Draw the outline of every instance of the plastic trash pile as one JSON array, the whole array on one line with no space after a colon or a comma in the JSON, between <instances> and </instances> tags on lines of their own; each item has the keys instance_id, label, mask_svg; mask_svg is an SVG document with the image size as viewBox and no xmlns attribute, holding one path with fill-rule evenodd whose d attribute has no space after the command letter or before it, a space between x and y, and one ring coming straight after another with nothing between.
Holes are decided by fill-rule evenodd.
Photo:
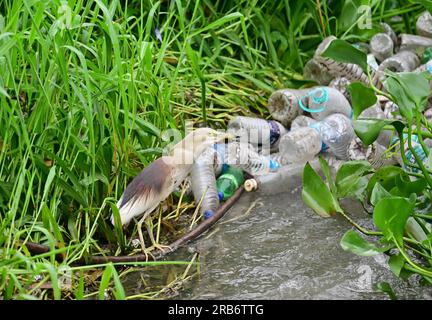
<instances>
[{"instance_id":1,"label":"plastic trash pile","mask_svg":"<svg viewBox=\"0 0 432 320\"><path fill-rule=\"evenodd\" d=\"M399 141L388 131L382 131L376 142L366 148L356 136L352 124L353 113L347 87L353 81L372 82L377 87L382 89L386 70L394 72L432 72L432 16L426 11L417 21L417 35L403 34L397 36L390 26L382 23L383 32L374 35L368 43L353 44L359 49L365 51L372 74L370 79L358 65L337 62L320 55L336 37L330 36L322 41L311 60L304 67L304 78L316 81L320 85L303 89L284 89L275 91L268 100L268 108L272 118L268 120L241 116L235 117L228 122L228 131L237 136L237 141L226 144L218 144L206 150L195 162L190 179L190 186L196 202L205 218L211 217L220 204L229 198L243 183L247 191L259 190L261 194L275 194L286 191L299 185L304 164L309 161L313 167L318 168L317 155L323 154L335 171L344 160L368 160L374 167L403 162L398 156L388 157L384 154L389 146L396 145ZM359 118L385 119L396 117L397 106L383 96L378 96L377 104L363 111ZM432 106L424 112L426 117L432 118ZM419 144L418 155L425 159L426 157ZM244 172L254 177L245 181ZM414 156L407 150L407 158L414 160ZM429 148L432 144L430 140L425 142Z\"/></svg>"}]
</instances>

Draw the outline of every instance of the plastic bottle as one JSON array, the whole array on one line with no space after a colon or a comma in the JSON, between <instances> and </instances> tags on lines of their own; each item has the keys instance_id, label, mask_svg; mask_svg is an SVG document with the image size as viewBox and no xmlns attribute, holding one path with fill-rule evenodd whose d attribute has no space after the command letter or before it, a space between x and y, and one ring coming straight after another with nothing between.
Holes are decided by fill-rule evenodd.
<instances>
[{"instance_id":1,"label":"plastic bottle","mask_svg":"<svg viewBox=\"0 0 432 320\"><path fill-rule=\"evenodd\" d=\"M219 201L225 201L231 197L237 189L241 186L244 181L244 176L243 171L239 168L234 167L230 166L225 173L224 173L217 179L216 183L217 189L217 193Z\"/></svg>"},{"instance_id":2,"label":"plastic bottle","mask_svg":"<svg viewBox=\"0 0 432 320\"><path fill-rule=\"evenodd\" d=\"M374 55L372 54L368 54L367 57L367 63L368 65L374 72L378 71L379 67L379 65Z\"/></svg>"},{"instance_id":3,"label":"plastic bottle","mask_svg":"<svg viewBox=\"0 0 432 320\"><path fill-rule=\"evenodd\" d=\"M332 79L333 77L323 65L318 62L313 58L312 57L305 65L303 69L303 77L306 79L313 80L320 84L321 85L328 85Z\"/></svg>"},{"instance_id":4,"label":"plastic bottle","mask_svg":"<svg viewBox=\"0 0 432 320\"><path fill-rule=\"evenodd\" d=\"M307 100L304 101L307 103L308 112L309 110L311 117L317 120L321 120L328 116L332 114L338 113L346 115L348 117L352 117L352 110L351 106L349 102L346 98L341 92L334 88L328 87L316 87L309 91L307 95Z\"/></svg>"},{"instance_id":5,"label":"plastic bottle","mask_svg":"<svg viewBox=\"0 0 432 320\"><path fill-rule=\"evenodd\" d=\"M351 120L342 114L332 114L326 118L322 121L312 126L318 130L324 144L328 146L337 159L343 160L347 160L348 158L347 152L350 142L354 139L355 135Z\"/></svg>"},{"instance_id":6,"label":"plastic bottle","mask_svg":"<svg viewBox=\"0 0 432 320\"><path fill-rule=\"evenodd\" d=\"M266 120L258 118L254 118L241 116L238 116L229 121L228 126L228 131L239 137L243 137L247 138L247 141L255 146L261 147L262 146L269 146L271 150L277 149L278 144L281 136L285 134L287 130L282 124L274 120Z\"/></svg>"},{"instance_id":7,"label":"plastic bottle","mask_svg":"<svg viewBox=\"0 0 432 320\"><path fill-rule=\"evenodd\" d=\"M427 163L427 156L422 147L420 143L417 135L412 135L411 138L412 145L414 153L419 157L422 162ZM416 158L413 153L409 148L407 138L407 134L403 134L404 141L405 143L404 148L404 152L407 159L411 164L417 164ZM418 170L417 168L407 167L404 163L399 150L396 156L396 158L400 165L406 169L413 172L417 172ZM399 143L399 138L394 136L391 144L392 146Z\"/></svg>"},{"instance_id":8,"label":"plastic bottle","mask_svg":"<svg viewBox=\"0 0 432 320\"><path fill-rule=\"evenodd\" d=\"M291 123L296 117L300 115L304 112L302 108L300 108L299 102L301 98L307 94L307 90L293 89L282 89L274 92L270 97L268 101L268 108L273 118L281 123L286 127L289 127Z\"/></svg>"},{"instance_id":9,"label":"plastic bottle","mask_svg":"<svg viewBox=\"0 0 432 320\"><path fill-rule=\"evenodd\" d=\"M349 102L342 93L334 88L328 87L314 87L309 89L286 89L275 91L268 100L268 109L272 114L273 118L279 121L284 125L289 126L293 120L305 112L309 112L314 119L320 120L333 113L341 113L351 117L352 110Z\"/></svg>"},{"instance_id":10,"label":"plastic bottle","mask_svg":"<svg viewBox=\"0 0 432 320\"><path fill-rule=\"evenodd\" d=\"M406 50L411 51L424 50L425 48L432 47L432 39L430 38L425 37L416 35L408 34L402 34L399 36L400 40L400 51L402 51Z\"/></svg>"},{"instance_id":11,"label":"plastic bottle","mask_svg":"<svg viewBox=\"0 0 432 320\"><path fill-rule=\"evenodd\" d=\"M254 148L251 144L247 143L236 142L232 142L227 144L222 145L218 145L219 151L222 155L224 163L230 166L235 166L252 175L260 175L275 171L280 167L280 164L273 160L268 156L260 155Z\"/></svg>"},{"instance_id":12,"label":"plastic bottle","mask_svg":"<svg viewBox=\"0 0 432 320\"><path fill-rule=\"evenodd\" d=\"M416 25L416 30L418 35L426 37L432 38L432 15L428 12L430 11L424 11L419 17L417 20Z\"/></svg>"},{"instance_id":13,"label":"plastic bottle","mask_svg":"<svg viewBox=\"0 0 432 320\"><path fill-rule=\"evenodd\" d=\"M394 45L394 47L396 47L398 42L397 36L395 32L391 27L389 24L385 23L380 23L381 27L383 28L383 32L388 35L391 39Z\"/></svg>"},{"instance_id":14,"label":"plastic bottle","mask_svg":"<svg viewBox=\"0 0 432 320\"><path fill-rule=\"evenodd\" d=\"M309 161L313 160L318 153L327 149L327 146L323 143L318 131L315 129L308 126L299 128L288 133L281 138L280 147L280 154L287 162L292 163L299 163L303 164Z\"/></svg>"},{"instance_id":15,"label":"plastic bottle","mask_svg":"<svg viewBox=\"0 0 432 320\"><path fill-rule=\"evenodd\" d=\"M379 71L383 72L388 69L395 72L410 72L415 70L419 66L420 62L419 58L418 58L417 54L411 51L403 50L392 56L383 61L380 65L378 69Z\"/></svg>"},{"instance_id":16,"label":"plastic bottle","mask_svg":"<svg viewBox=\"0 0 432 320\"><path fill-rule=\"evenodd\" d=\"M304 167L304 164L295 163L297 164L290 164L282 167L276 172L246 180L244 184L245 190L249 192L257 190L260 195L274 195L292 190L302 185L302 179ZM336 167L339 164L333 160L335 159L331 157L325 157L328 162L333 174L337 171ZM313 169L319 172L321 171L319 160L316 158L309 162Z\"/></svg>"},{"instance_id":17,"label":"plastic bottle","mask_svg":"<svg viewBox=\"0 0 432 320\"><path fill-rule=\"evenodd\" d=\"M255 178L246 180L244 184L245 190L248 192L258 190L261 195L273 195L288 191L293 189L302 185L302 175L304 167L304 163L296 163L281 167L278 172L260 176ZM319 163L318 159L315 159L310 162L312 166L315 170L319 167Z\"/></svg>"},{"instance_id":18,"label":"plastic bottle","mask_svg":"<svg viewBox=\"0 0 432 320\"><path fill-rule=\"evenodd\" d=\"M291 127L291 131L296 130L302 127L307 127L317 122L318 121L310 117L304 115L300 115L302 116L299 116L292 122Z\"/></svg>"},{"instance_id":19,"label":"plastic bottle","mask_svg":"<svg viewBox=\"0 0 432 320\"><path fill-rule=\"evenodd\" d=\"M348 79L344 77L336 77L330 82L329 87L333 88L337 90L342 93L349 102L350 102L351 98L351 96L347 88L351 83L352 82Z\"/></svg>"},{"instance_id":20,"label":"plastic bottle","mask_svg":"<svg viewBox=\"0 0 432 320\"><path fill-rule=\"evenodd\" d=\"M200 211L204 216L206 218L212 216L219 205L219 200L216 185L216 181L214 169L215 148L207 148L196 160L192 166L191 175L191 186L195 201L197 205L201 202Z\"/></svg>"},{"instance_id":21,"label":"plastic bottle","mask_svg":"<svg viewBox=\"0 0 432 320\"><path fill-rule=\"evenodd\" d=\"M388 34L384 33L377 33L379 34L374 35L370 41L370 45L372 54L374 55L377 60L381 62L389 57L393 54L394 46L394 44L391 38Z\"/></svg>"},{"instance_id":22,"label":"plastic bottle","mask_svg":"<svg viewBox=\"0 0 432 320\"><path fill-rule=\"evenodd\" d=\"M345 77L351 81L359 81L369 85L369 79L365 72L358 65L350 63L344 63L338 62L326 57L320 55L327 49L331 42L337 39L335 36L330 36L325 38L317 48L314 55L314 59L321 64L325 66L330 74L334 77ZM375 86L380 89L384 88L382 81L382 76L380 73L376 73L372 71L371 73L372 77L372 81Z\"/></svg>"}]
</instances>

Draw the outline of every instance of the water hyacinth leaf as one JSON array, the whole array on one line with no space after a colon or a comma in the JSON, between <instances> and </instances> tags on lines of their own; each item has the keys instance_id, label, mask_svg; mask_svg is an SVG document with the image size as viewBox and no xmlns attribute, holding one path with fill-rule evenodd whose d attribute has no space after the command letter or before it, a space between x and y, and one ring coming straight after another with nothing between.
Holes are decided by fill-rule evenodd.
<instances>
[{"instance_id":1,"label":"water hyacinth leaf","mask_svg":"<svg viewBox=\"0 0 432 320\"><path fill-rule=\"evenodd\" d=\"M393 195L384 188L382 186L378 181L374 186L370 197L370 203L375 206L381 199L388 198L392 196Z\"/></svg>"},{"instance_id":2,"label":"water hyacinth leaf","mask_svg":"<svg viewBox=\"0 0 432 320\"><path fill-rule=\"evenodd\" d=\"M415 104L418 111L423 112L428 97L430 93L430 87L429 82L425 75L421 73L408 72L406 73L400 73L395 75L404 88L406 93L409 97Z\"/></svg>"},{"instance_id":3,"label":"water hyacinth leaf","mask_svg":"<svg viewBox=\"0 0 432 320\"><path fill-rule=\"evenodd\" d=\"M407 219L413 213L414 204L408 199L400 197L392 197L386 198L380 200L375 207L373 213L373 220L375 225L383 232L384 236L387 241L393 241L397 242L399 246L403 246L403 236Z\"/></svg>"},{"instance_id":4,"label":"water hyacinth leaf","mask_svg":"<svg viewBox=\"0 0 432 320\"><path fill-rule=\"evenodd\" d=\"M388 263L391 270L398 278L401 274L401 272L405 264L405 260L401 253L396 255L392 255L389 260Z\"/></svg>"},{"instance_id":5,"label":"water hyacinth leaf","mask_svg":"<svg viewBox=\"0 0 432 320\"><path fill-rule=\"evenodd\" d=\"M391 300L397 300L397 297L394 291L391 286L388 282L381 282L377 284L377 289L387 294Z\"/></svg>"},{"instance_id":6,"label":"water hyacinth leaf","mask_svg":"<svg viewBox=\"0 0 432 320\"><path fill-rule=\"evenodd\" d=\"M398 105L400 112L409 122L413 120L414 110L423 111L430 89L428 80L422 74L408 73L403 73L399 74L391 74L384 83L385 88L391 96L393 101Z\"/></svg>"},{"instance_id":7,"label":"water hyacinth leaf","mask_svg":"<svg viewBox=\"0 0 432 320\"><path fill-rule=\"evenodd\" d=\"M387 251L391 249L394 245L388 245L384 247L378 247L374 244L369 242L364 239L356 232L352 230L350 230L345 233L340 242L340 244L343 250L348 251L360 256L373 256Z\"/></svg>"},{"instance_id":8,"label":"water hyacinth leaf","mask_svg":"<svg viewBox=\"0 0 432 320\"><path fill-rule=\"evenodd\" d=\"M378 137L380 133L383 128L388 122L384 120L366 119L361 119L359 120L355 120L353 123L354 130L356 134L365 145L367 146L373 143Z\"/></svg>"},{"instance_id":9,"label":"water hyacinth leaf","mask_svg":"<svg viewBox=\"0 0 432 320\"><path fill-rule=\"evenodd\" d=\"M397 187L400 191L402 195L408 197L413 193L417 194L421 194L426 187L427 185L425 178L421 177L420 177L415 180L411 181L410 177L402 174L395 177L395 183Z\"/></svg>"},{"instance_id":10,"label":"water hyacinth leaf","mask_svg":"<svg viewBox=\"0 0 432 320\"><path fill-rule=\"evenodd\" d=\"M321 169L324 174L324 175L327 180L330 190L333 195L336 195L337 190L336 187L335 183L331 175L331 171L330 167L325 159L320 155L319 158L320 165Z\"/></svg>"},{"instance_id":11,"label":"water hyacinth leaf","mask_svg":"<svg viewBox=\"0 0 432 320\"><path fill-rule=\"evenodd\" d=\"M369 198L376 183L380 183L385 190L390 191L396 184L395 180L397 176L402 175L407 175L402 168L394 166L384 166L376 171L372 176L369 181L367 188L367 193Z\"/></svg>"},{"instance_id":12,"label":"water hyacinth leaf","mask_svg":"<svg viewBox=\"0 0 432 320\"><path fill-rule=\"evenodd\" d=\"M347 86L347 89L351 96L351 102L354 114L354 119L358 118L362 111L372 106L376 103L377 99L373 89L366 86L360 82L354 82Z\"/></svg>"},{"instance_id":13,"label":"water hyacinth leaf","mask_svg":"<svg viewBox=\"0 0 432 320\"><path fill-rule=\"evenodd\" d=\"M312 209L318 214L323 217L329 217L339 211L342 211L338 203L338 202L322 179L314 170L308 162L304 167L303 176L303 182L302 197L304 202Z\"/></svg>"},{"instance_id":14,"label":"water hyacinth leaf","mask_svg":"<svg viewBox=\"0 0 432 320\"><path fill-rule=\"evenodd\" d=\"M338 195L340 197L345 197L349 195L354 195L359 191L361 194L366 187L368 185L363 183L359 184L359 182L364 175L373 171L372 167L368 161L350 161L345 163L344 163L338 171L336 177L336 183ZM362 191L358 189L362 187Z\"/></svg>"},{"instance_id":15,"label":"water hyacinth leaf","mask_svg":"<svg viewBox=\"0 0 432 320\"><path fill-rule=\"evenodd\" d=\"M321 55L324 57L330 58L336 61L346 63L352 63L357 65L361 67L365 72L368 67L367 62L367 58L366 54L362 51L356 48L344 40L336 39L331 42L327 48Z\"/></svg>"}]
</instances>

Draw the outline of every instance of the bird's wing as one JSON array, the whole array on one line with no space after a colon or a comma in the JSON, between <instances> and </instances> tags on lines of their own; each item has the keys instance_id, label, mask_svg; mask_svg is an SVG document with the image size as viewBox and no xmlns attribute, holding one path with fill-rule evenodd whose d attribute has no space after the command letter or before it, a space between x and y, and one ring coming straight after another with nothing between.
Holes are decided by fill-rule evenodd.
<instances>
[{"instance_id":1,"label":"bird's wing","mask_svg":"<svg viewBox=\"0 0 432 320\"><path fill-rule=\"evenodd\" d=\"M133 180L127 187L117 205L119 209L122 222L122 224L127 224L131 219L144 213L148 214L157 207L157 205L167 197L171 192L173 188L172 167L168 158L166 157L161 157L152 163L147 167L137 176Z\"/></svg>"}]
</instances>

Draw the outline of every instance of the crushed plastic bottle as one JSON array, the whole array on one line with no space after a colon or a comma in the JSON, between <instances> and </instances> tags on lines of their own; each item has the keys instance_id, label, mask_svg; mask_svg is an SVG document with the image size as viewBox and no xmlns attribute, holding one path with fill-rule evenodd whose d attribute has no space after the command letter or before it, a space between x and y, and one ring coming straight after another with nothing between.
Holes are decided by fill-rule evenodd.
<instances>
[{"instance_id":1,"label":"crushed plastic bottle","mask_svg":"<svg viewBox=\"0 0 432 320\"><path fill-rule=\"evenodd\" d=\"M197 158L192 167L191 174L191 188L194 196L195 202L198 205L201 201L200 211L204 216L206 218L212 216L219 205L219 200L216 185L216 179L214 170L215 152L215 148L208 148Z\"/></svg>"},{"instance_id":2,"label":"crushed plastic bottle","mask_svg":"<svg viewBox=\"0 0 432 320\"><path fill-rule=\"evenodd\" d=\"M370 45L372 54L373 54L378 61L383 61L393 55L394 48L394 44L391 38L388 34L384 33L379 33L375 35L374 35L370 41Z\"/></svg>"},{"instance_id":3,"label":"crushed plastic bottle","mask_svg":"<svg viewBox=\"0 0 432 320\"><path fill-rule=\"evenodd\" d=\"M303 69L303 76L305 79L312 80L316 81L318 84L326 86L330 83L333 77L332 76L328 71L327 68L318 62L313 58L312 57L305 65Z\"/></svg>"},{"instance_id":4,"label":"crushed plastic bottle","mask_svg":"<svg viewBox=\"0 0 432 320\"><path fill-rule=\"evenodd\" d=\"M296 163L304 163L311 160L321 151L326 151L328 148L334 154L337 159L343 160L347 160L348 156L347 152L350 142L354 139L355 135L350 119L342 114L333 114L323 120L309 126L297 129L288 133L282 137L280 145L280 152L289 162Z\"/></svg>"},{"instance_id":5,"label":"crushed plastic bottle","mask_svg":"<svg viewBox=\"0 0 432 320\"><path fill-rule=\"evenodd\" d=\"M270 97L268 101L268 108L273 118L279 122L286 127L289 127L291 123L297 116L302 115L304 111L300 107L299 102L302 97L306 95L307 90L295 89L282 89L274 92Z\"/></svg>"},{"instance_id":6,"label":"crushed plastic bottle","mask_svg":"<svg viewBox=\"0 0 432 320\"><path fill-rule=\"evenodd\" d=\"M276 172L246 180L244 184L245 189L247 192L256 191L261 195L273 195L294 190L302 185L302 179L304 167L304 164L294 163L282 167ZM335 175L340 162L329 156L324 156L330 166L332 175ZM313 158L309 163L314 170L321 173L320 163L318 158Z\"/></svg>"},{"instance_id":7,"label":"crushed plastic bottle","mask_svg":"<svg viewBox=\"0 0 432 320\"><path fill-rule=\"evenodd\" d=\"M318 131L315 129L308 126L299 128L288 133L281 138L280 147L280 154L287 162L292 163L298 163L303 164L309 161L313 160L318 153L327 149L327 146L323 143Z\"/></svg>"},{"instance_id":8,"label":"crushed plastic bottle","mask_svg":"<svg viewBox=\"0 0 432 320\"><path fill-rule=\"evenodd\" d=\"M262 195L273 195L289 191L301 186L302 182L302 175L304 167L304 163L296 163L281 167L276 173L272 173L265 175L246 180L244 184L245 190L249 192L257 190ZM314 158L310 163L315 170L319 169L319 160Z\"/></svg>"},{"instance_id":9,"label":"crushed plastic bottle","mask_svg":"<svg viewBox=\"0 0 432 320\"><path fill-rule=\"evenodd\" d=\"M432 39L430 38L425 37L416 35L408 34L402 34L399 36L400 40L400 51L410 51L415 52L420 50L424 50L425 48L432 47Z\"/></svg>"},{"instance_id":10,"label":"crushed plastic bottle","mask_svg":"<svg viewBox=\"0 0 432 320\"><path fill-rule=\"evenodd\" d=\"M418 35L430 38L432 38L432 15L428 12L430 11L424 11L419 17L417 20L416 25L416 30Z\"/></svg>"},{"instance_id":11,"label":"crushed plastic bottle","mask_svg":"<svg viewBox=\"0 0 432 320\"><path fill-rule=\"evenodd\" d=\"M427 160L427 156L420 143L417 135L412 135L411 138L412 146L414 153L409 149L407 138L409 137L404 132L403 136L405 144L404 145L404 152L407 159L409 163L413 164L417 164L415 156L416 154L422 162L426 165ZM414 172L418 172L418 168L413 168L405 165L399 151L396 153L396 158L400 165L409 171ZM399 143L399 137L393 137L391 144L393 146ZM399 145L398 149L401 147Z\"/></svg>"},{"instance_id":12,"label":"crushed plastic bottle","mask_svg":"<svg viewBox=\"0 0 432 320\"><path fill-rule=\"evenodd\" d=\"M244 181L244 176L243 172L240 168L232 167L234 166L229 166L226 172L219 177L216 182L217 189L217 193L219 201L225 201L231 197L237 189L241 186Z\"/></svg>"},{"instance_id":13,"label":"crushed plastic bottle","mask_svg":"<svg viewBox=\"0 0 432 320\"><path fill-rule=\"evenodd\" d=\"M389 24L385 23L380 23L380 25L383 29L383 32L387 34L391 39L394 45L394 47L396 47L398 42L397 36L395 32L391 27Z\"/></svg>"},{"instance_id":14,"label":"crushed plastic bottle","mask_svg":"<svg viewBox=\"0 0 432 320\"><path fill-rule=\"evenodd\" d=\"M392 56L383 61L380 65L378 69L379 71L383 72L388 69L388 70L396 72L410 72L415 70L419 65L420 61L416 53L407 50L403 50Z\"/></svg>"},{"instance_id":15,"label":"crushed plastic bottle","mask_svg":"<svg viewBox=\"0 0 432 320\"><path fill-rule=\"evenodd\" d=\"M275 171L280 167L280 164L273 160L268 156L259 154L256 150L252 145L248 143L236 142L232 142L227 144L218 144L217 147L221 156L221 157L226 165L237 167L248 173L252 175L260 175Z\"/></svg>"},{"instance_id":16,"label":"crushed plastic bottle","mask_svg":"<svg viewBox=\"0 0 432 320\"><path fill-rule=\"evenodd\" d=\"M288 126L296 118L305 112L309 112L314 119L320 120L331 114L338 113L342 113L349 117L352 115L352 111L350 103L342 93L335 88L327 87L312 87L314 88L300 90L292 89L285 89L274 92L269 99L268 106L269 110L272 114L273 118Z\"/></svg>"},{"instance_id":17,"label":"crushed plastic bottle","mask_svg":"<svg viewBox=\"0 0 432 320\"><path fill-rule=\"evenodd\" d=\"M311 126L317 130L324 144L328 146L330 150L335 156L337 159L344 160L348 160L347 149L348 151L348 146L355 136L354 130L350 119L342 114L332 114L323 120Z\"/></svg>"},{"instance_id":18,"label":"crushed plastic bottle","mask_svg":"<svg viewBox=\"0 0 432 320\"><path fill-rule=\"evenodd\" d=\"M329 36L323 40L317 48L314 54L314 59L321 64L325 66L330 74L334 77L344 77L351 81L359 81L369 85L369 79L366 73L358 65L350 63L341 63L321 55L328 47L332 41L336 40L337 38L333 36ZM383 89L383 82L382 84L383 77L381 73L375 73L372 69L371 73L372 79L372 83L379 89Z\"/></svg>"},{"instance_id":19,"label":"crushed plastic bottle","mask_svg":"<svg viewBox=\"0 0 432 320\"><path fill-rule=\"evenodd\" d=\"M300 115L302 116L299 116L292 122L291 127L291 131L296 130L303 127L307 127L317 122L318 121L310 117L304 115Z\"/></svg>"},{"instance_id":20,"label":"crushed plastic bottle","mask_svg":"<svg viewBox=\"0 0 432 320\"><path fill-rule=\"evenodd\" d=\"M229 121L228 126L228 131L241 138L241 140L246 137L246 141L257 147L265 146L269 146L271 150L277 150L278 144L281 136L285 134L287 130L282 124L274 120L267 120L242 116L238 116Z\"/></svg>"}]
</instances>

